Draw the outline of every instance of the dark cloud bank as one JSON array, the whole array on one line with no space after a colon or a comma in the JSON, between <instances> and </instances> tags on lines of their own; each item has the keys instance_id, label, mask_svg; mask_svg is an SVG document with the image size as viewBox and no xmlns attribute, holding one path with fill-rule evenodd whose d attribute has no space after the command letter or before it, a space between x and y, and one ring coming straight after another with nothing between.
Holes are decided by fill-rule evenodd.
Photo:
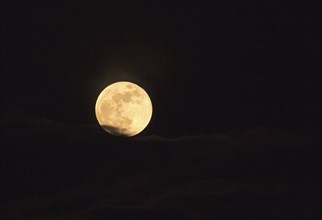
<instances>
[{"instance_id":1,"label":"dark cloud bank","mask_svg":"<svg viewBox=\"0 0 322 220\"><path fill-rule=\"evenodd\" d=\"M1 148L1 192L2 202L1 219L150 219L318 219L322 218L321 209L321 137L318 129L299 130L264 128L173 138L160 137L156 135L146 136L142 135L128 139L110 137L97 125L73 125L27 116L20 116L19 120L11 117L3 117L1 128L2 143Z\"/></svg>"}]
</instances>

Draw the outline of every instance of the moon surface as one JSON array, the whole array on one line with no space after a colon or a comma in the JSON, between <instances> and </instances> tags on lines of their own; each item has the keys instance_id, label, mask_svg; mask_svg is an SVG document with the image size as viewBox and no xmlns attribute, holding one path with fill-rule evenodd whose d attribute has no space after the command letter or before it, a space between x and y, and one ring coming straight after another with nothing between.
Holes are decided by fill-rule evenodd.
<instances>
[{"instance_id":1,"label":"moon surface","mask_svg":"<svg viewBox=\"0 0 322 220\"><path fill-rule=\"evenodd\" d=\"M102 91L98 97L96 102L95 109L96 117L100 125L104 130L113 135L118 136L126 136L128 137L133 136L141 132L147 126L151 119L152 115L152 104L150 98L143 88L131 82L121 81L112 84L108 86Z\"/></svg>"}]
</instances>

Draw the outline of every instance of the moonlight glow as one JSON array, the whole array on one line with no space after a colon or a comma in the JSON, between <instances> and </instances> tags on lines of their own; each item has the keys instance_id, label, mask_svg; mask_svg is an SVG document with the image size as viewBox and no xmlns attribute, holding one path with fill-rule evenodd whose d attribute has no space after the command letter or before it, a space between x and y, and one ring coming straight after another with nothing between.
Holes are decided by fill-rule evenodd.
<instances>
[{"instance_id":1,"label":"moonlight glow","mask_svg":"<svg viewBox=\"0 0 322 220\"><path fill-rule=\"evenodd\" d=\"M144 89L133 83L124 81L111 84L102 91L98 97L95 108L96 117L99 123L103 129L113 135L118 136L133 136L141 132L148 124L151 118L152 114L152 104L150 99L148 95Z\"/></svg>"}]
</instances>

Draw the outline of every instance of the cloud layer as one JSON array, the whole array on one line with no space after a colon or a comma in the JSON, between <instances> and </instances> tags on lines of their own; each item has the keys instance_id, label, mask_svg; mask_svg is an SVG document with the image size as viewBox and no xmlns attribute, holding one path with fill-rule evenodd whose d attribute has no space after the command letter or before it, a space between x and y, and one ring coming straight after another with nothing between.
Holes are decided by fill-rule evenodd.
<instances>
[{"instance_id":1,"label":"cloud layer","mask_svg":"<svg viewBox=\"0 0 322 220\"><path fill-rule=\"evenodd\" d=\"M286 130L266 128L170 138L155 135L143 136L127 139L109 136L97 125L72 125L25 115L18 119L10 117L2 121L2 154L2 198L6 201L3 206L1 215L8 219L225 219L292 219L296 218L315 219L322 216L320 211L321 181L321 137L317 130Z\"/></svg>"}]
</instances>

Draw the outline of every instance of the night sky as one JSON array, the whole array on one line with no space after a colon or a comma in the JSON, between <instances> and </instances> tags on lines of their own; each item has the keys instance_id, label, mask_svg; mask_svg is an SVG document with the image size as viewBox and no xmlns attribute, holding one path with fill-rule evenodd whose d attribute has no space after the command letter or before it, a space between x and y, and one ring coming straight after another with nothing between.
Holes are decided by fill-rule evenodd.
<instances>
[{"instance_id":1,"label":"night sky","mask_svg":"<svg viewBox=\"0 0 322 220\"><path fill-rule=\"evenodd\" d=\"M1 206L0 219L202 219L322 219L322 159L321 155L322 113L322 53L321 2L285 1L256 3L179 1L168 3L153 1L65 1L61 4L50 1L5 1L2 8L1 126ZM143 132L132 138L112 137L98 125L95 115L95 103L99 94L107 85L118 81L130 81L144 87L153 102L153 115L150 123Z\"/></svg>"}]
</instances>

